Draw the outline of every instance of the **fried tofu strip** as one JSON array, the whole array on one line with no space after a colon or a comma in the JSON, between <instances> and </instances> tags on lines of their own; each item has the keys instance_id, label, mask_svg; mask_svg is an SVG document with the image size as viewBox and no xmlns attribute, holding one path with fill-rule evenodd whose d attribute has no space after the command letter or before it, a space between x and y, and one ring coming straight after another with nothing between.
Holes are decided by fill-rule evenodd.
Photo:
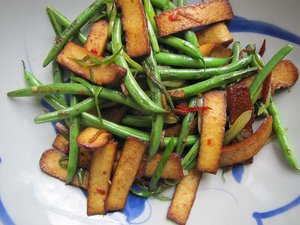
<instances>
[{"instance_id":1,"label":"fried tofu strip","mask_svg":"<svg viewBox=\"0 0 300 225\"><path fill-rule=\"evenodd\" d=\"M141 0L117 0L117 3L121 9L122 13L122 21L126 37L126 50L127 54L131 57L139 57L151 54L150 53L150 44L148 36L147 24L143 5Z\"/></svg>"},{"instance_id":2,"label":"fried tofu strip","mask_svg":"<svg viewBox=\"0 0 300 225\"><path fill-rule=\"evenodd\" d=\"M211 0L201 4L178 7L172 10L166 11L162 13L155 16L155 20L158 28L159 33L161 37L167 36L184 30L210 24L221 21L228 20L233 18L233 14L230 3L226 0Z\"/></svg>"},{"instance_id":3,"label":"fried tofu strip","mask_svg":"<svg viewBox=\"0 0 300 225\"><path fill-rule=\"evenodd\" d=\"M84 48L96 55L101 56L103 53L105 51L108 40L108 35L109 29L108 22L105 20L100 20L96 22L92 25L92 26L86 41L84 45Z\"/></svg>"},{"instance_id":4,"label":"fried tofu strip","mask_svg":"<svg viewBox=\"0 0 300 225\"><path fill-rule=\"evenodd\" d=\"M63 136L62 134L58 134L55 139L52 145L55 148L59 151L65 154L68 154L69 152L69 143L68 139ZM92 153L89 151L85 151L87 150L83 148L79 148L79 159L78 166L82 168L88 169L92 158Z\"/></svg>"},{"instance_id":5,"label":"fried tofu strip","mask_svg":"<svg viewBox=\"0 0 300 225\"><path fill-rule=\"evenodd\" d=\"M211 108L202 112L202 123L200 143L200 150L198 158L197 166L199 171L211 173L216 173L219 167L219 162L221 154L221 150L223 145L224 134L226 121L226 106L227 108L226 92L222 91L211 91L204 94L203 98L203 102L204 106Z\"/></svg>"},{"instance_id":6,"label":"fried tofu strip","mask_svg":"<svg viewBox=\"0 0 300 225\"><path fill-rule=\"evenodd\" d=\"M183 171L181 163L181 159L179 155L175 153L172 153L169 158L167 162L161 175L161 178L172 179L181 179L183 176ZM144 177L142 176L148 177L152 177L161 159L162 155L160 153L156 153L148 162L146 158L143 160L139 169L137 177Z\"/></svg>"},{"instance_id":7,"label":"fried tofu strip","mask_svg":"<svg viewBox=\"0 0 300 225\"><path fill-rule=\"evenodd\" d=\"M81 60L88 56L96 57L101 61L101 57L95 55L84 48L72 42L68 42L60 53L57 57L57 61L62 65L70 69L75 73L92 82L99 85L114 85L120 82L126 74L126 70L122 67L117 66L113 64L102 65L98 65L89 67L78 64L74 59Z\"/></svg>"},{"instance_id":8,"label":"fried tofu strip","mask_svg":"<svg viewBox=\"0 0 300 225\"><path fill-rule=\"evenodd\" d=\"M253 110L250 97L249 87L243 83L239 83L232 86L227 89L227 97L229 116L230 124L232 125L244 111ZM253 114L251 118L244 128L241 133L242 137L246 138L250 137L253 133L252 124L254 119Z\"/></svg>"},{"instance_id":9,"label":"fried tofu strip","mask_svg":"<svg viewBox=\"0 0 300 225\"><path fill-rule=\"evenodd\" d=\"M215 44L213 49L212 50L210 54L210 57L223 58L227 58L232 56L233 52L234 51L230 48L227 48L221 45L217 44Z\"/></svg>"},{"instance_id":10,"label":"fried tofu strip","mask_svg":"<svg viewBox=\"0 0 300 225\"><path fill-rule=\"evenodd\" d=\"M202 45L211 43L223 45L225 47L226 47L233 42L233 37L229 31L225 23L223 22L218 22L220 23L216 23L209 26L204 29L197 31L196 34L198 41L199 45Z\"/></svg>"},{"instance_id":11,"label":"fried tofu strip","mask_svg":"<svg viewBox=\"0 0 300 225\"><path fill-rule=\"evenodd\" d=\"M102 118L110 121L114 123L120 124L122 120L122 119L128 110L128 107L127 107L123 105L119 105L105 109L102 109L101 114L102 114Z\"/></svg>"},{"instance_id":12,"label":"fried tofu strip","mask_svg":"<svg viewBox=\"0 0 300 225\"><path fill-rule=\"evenodd\" d=\"M67 154L69 151L69 143L68 139L63 136L62 134L58 134L55 138L53 144L51 145L59 151L65 154Z\"/></svg>"},{"instance_id":13,"label":"fried tofu strip","mask_svg":"<svg viewBox=\"0 0 300 225\"><path fill-rule=\"evenodd\" d=\"M89 128L86 128L82 131L79 134L76 141L78 145L79 146L85 148L89 150L96 150L106 145L112 137L112 134L103 129L99 129L91 127L87 127Z\"/></svg>"},{"instance_id":14,"label":"fried tofu strip","mask_svg":"<svg viewBox=\"0 0 300 225\"><path fill-rule=\"evenodd\" d=\"M147 147L147 144L137 139L129 137L126 141L123 148L120 159L117 166L113 176L111 186L107 197L105 201L105 210L110 211L122 210L125 206L129 191L133 183L136 176L142 160L145 151Z\"/></svg>"},{"instance_id":15,"label":"fried tofu strip","mask_svg":"<svg viewBox=\"0 0 300 225\"><path fill-rule=\"evenodd\" d=\"M64 154L58 151L53 149L49 149L44 152L41 157L39 163L41 170L47 174L51 176L60 179L58 180L66 181L67 175L67 170L59 165L59 161L62 156L64 156ZM88 185L88 179L89 175L87 171L84 174L83 182L82 185L79 181L77 176L76 175L71 183L74 187L75 186L85 189L86 189Z\"/></svg>"},{"instance_id":16,"label":"fried tofu strip","mask_svg":"<svg viewBox=\"0 0 300 225\"><path fill-rule=\"evenodd\" d=\"M297 67L296 67L294 63L289 60L282 60L273 70L271 74L271 90L273 95L277 90L278 90L292 87L297 81L299 76L299 72ZM244 83L250 87L250 86L253 82L255 78L255 76L251 76L241 81Z\"/></svg>"},{"instance_id":17,"label":"fried tofu strip","mask_svg":"<svg viewBox=\"0 0 300 225\"><path fill-rule=\"evenodd\" d=\"M274 92L275 91L281 89L288 88L294 85L298 79L299 73L298 69L295 65L294 63L289 60L282 60L274 69L272 72L271 79L271 87L273 94Z\"/></svg>"},{"instance_id":18,"label":"fried tofu strip","mask_svg":"<svg viewBox=\"0 0 300 225\"><path fill-rule=\"evenodd\" d=\"M241 142L229 145L230 146L225 146L222 148L222 152L220 162L220 167L230 166L235 164L244 162L250 159L260 151L267 141L272 131L272 116L267 116L264 121L260 127L253 135Z\"/></svg>"},{"instance_id":19,"label":"fried tofu strip","mask_svg":"<svg viewBox=\"0 0 300 225\"><path fill-rule=\"evenodd\" d=\"M103 147L98 149L93 152L93 156L90 167L89 174L88 190L87 203L87 215L105 214L106 212L104 205L105 200L108 192L109 186L109 182L111 178L112 170L116 155L117 151L117 143L112 141L111 141Z\"/></svg>"},{"instance_id":20,"label":"fried tofu strip","mask_svg":"<svg viewBox=\"0 0 300 225\"><path fill-rule=\"evenodd\" d=\"M209 44L203 44L199 45L198 50L199 48L199 50L202 55L202 56L207 57L211 55L211 53L215 46L215 44L211 43L207 43Z\"/></svg>"},{"instance_id":21,"label":"fried tofu strip","mask_svg":"<svg viewBox=\"0 0 300 225\"><path fill-rule=\"evenodd\" d=\"M172 220L180 225L185 225L187 221L196 196L198 187L200 182L201 174L202 173L198 171L196 167L189 171L188 175L183 178L178 184L175 191L171 204L168 210L167 218L171 220Z\"/></svg>"}]
</instances>

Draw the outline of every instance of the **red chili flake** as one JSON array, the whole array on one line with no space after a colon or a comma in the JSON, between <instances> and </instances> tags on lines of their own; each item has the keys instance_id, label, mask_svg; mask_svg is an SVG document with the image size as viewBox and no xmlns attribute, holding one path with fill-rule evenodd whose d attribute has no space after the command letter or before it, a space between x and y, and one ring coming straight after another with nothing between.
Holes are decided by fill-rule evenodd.
<instances>
[{"instance_id":1,"label":"red chili flake","mask_svg":"<svg viewBox=\"0 0 300 225\"><path fill-rule=\"evenodd\" d=\"M173 21L178 21L179 19L179 15L175 13L176 14L173 14L169 15L168 19L170 20L168 21L175 22Z\"/></svg>"},{"instance_id":2,"label":"red chili flake","mask_svg":"<svg viewBox=\"0 0 300 225\"><path fill-rule=\"evenodd\" d=\"M176 109L175 110L176 113L181 115L185 115L191 112L195 112L208 110L212 108L209 107L207 106L190 107L182 105L178 105Z\"/></svg>"},{"instance_id":3,"label":"red chili flake","mask_svg":"<svg viewBox=\"0 0 300 225\"><path fill-rule=\"evenodd\" d=\"M81 95L85 95L85 91L84 90L80 90L79 93Z\"/></svg>"},{"instance_id":4,"label":"red chili flake","mask_svg":"<svg viewBox=\"0 0 300 225\"><path fill-rule=\"evenodd\" d=\"M107 192L103 189L99 187L96 189L96 192L102 195L105 195L106 193Z\"/></svg>"},{"instance_id":5,"label":"red chili flake","mask_svg":"<svg viewBox=\"0 0 300 225\"><path fill-rule=\"evenodd\" d=\"M259 54L261 57L263 56L266 50L266 39L264 39L263 43L260 49Z\"/></svg>"},{"instance_id":6,"label":"red chili flake","mask_svg":"<svg viewBox=\"0 0 300 225\"><path fill-rule=\"evenodd\" d=\"M65 150L64 148L64 153L67 154L68 154L70 149L68 144L67 146L66 144Z\"/></svg>"},{"instance_id":7,"label":"red chili flake","mask_svg":"<svg viewBox=\"0 0 300 225\"><path fill-rule=\"evenodd\" d=\"M207 144L210 146L212 143L212 139L211 138L207 140Z\"/></svg>"},{"instance_id":8,"label":"red chili flake","mask_svg":"<svg viewBox=\"0 0 300 225\"><path fill-rule=\"evenodd\" d=\"M98 53L97 49L94 48L90 50L93 54L97 55Z\"/></svg>"},{"instance_id":9,"label":"red chili flake","mask_svg":"<svg viewBox=\"0 0 300 225\"><path fill-rule=\"evenodd\" d=\"M107 171L103 171L102 174L105 175L107 174Z\"/></svg>"}]
</instances>

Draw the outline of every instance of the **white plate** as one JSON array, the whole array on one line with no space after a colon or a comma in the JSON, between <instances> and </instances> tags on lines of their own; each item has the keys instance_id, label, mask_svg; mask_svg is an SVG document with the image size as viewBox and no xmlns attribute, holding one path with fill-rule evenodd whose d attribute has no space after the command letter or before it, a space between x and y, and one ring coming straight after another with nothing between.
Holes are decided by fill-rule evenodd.
<instances>
[{"instance_id":1,"label":"white plate","mask_svg":"<svg viewBox=\"0 0 300 225\"><path fill-rule=\"evenodd\" d=\"M0 223L7 225L15 224L19 225L82 224L171 224L166 218L166 214L169 203L152 200L143 201L135 199L131 199L125 213L114 213L104 217L100 216L86 217L86 196L79 190L65 185L61 182L42 173L39 168L38 161L43 150L49 148L55 135L54 128L50 124L36 125L32 122L34 116L43 113L39 100L35 98L9 99L6 95L7 91L27 86L22 77L22 59L36 76L45 83L51 82L50 67L42 68L42 62L53 42L54 35L45 11L46 5L51 5L63 12L69 18L73 18L80 12L89 5L91 1L67 0L63 1L55 0L49 1L33 0L29 1L13 0L1 0L0 5L1 52L0 67L0 93L1 113L0 122L1 126L0 135ZM300 206L300 175L292 171L282 157L277 142L268 145L256 156L253 164L242 168L236 168L234 172L229 172L225 174L226 182L222 180L221 171L216 175L204 175L201 181L196 200L189 219L188 224L212 224L216 225L233 224L238 225L285 224L294 225L299 224ZM300 67L300 18L299 13L300 1L296 0L259 0L245 1L231 0L233 8L236 15L252 20L258 20L269 24L255 22L253 26L242 24L242 32L234 33L235 39L241 41L244 46L249 43L256 43L260 46L265 37L267 40L267 52L264 59L268 60L280 47L287 43L286 39L290 37L296 42L294 51L288 56ZM299 128L300 122L299 116L300 106L299 100L300 88L298 83L289 91L278 94L275 98L281 113L291 141L300 160ZM281 38L256 33L262 26L264 31L272 32L274 36L279 34ZM271 23L292 33L282 35L282 31L270 28ZM246 33L251 28L254 33ZM237 28L236 24L232 27Z\"/></svg>"}]
</instances>

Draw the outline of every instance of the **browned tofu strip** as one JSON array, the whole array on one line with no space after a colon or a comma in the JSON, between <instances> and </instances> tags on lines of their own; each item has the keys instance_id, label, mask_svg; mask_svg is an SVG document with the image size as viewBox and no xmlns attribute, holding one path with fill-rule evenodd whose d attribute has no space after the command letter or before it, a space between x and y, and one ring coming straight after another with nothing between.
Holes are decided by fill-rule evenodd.
<instances>
[{"instance_id":1,"label":"browned tofu strip","mask_svg":"<svg viewBox=\"0 0 300 225\"><path fill-rule=\"evenodd\" d=\"M167 218L181 225L185 225L187 221L196 196L198 187L200 182L201 174L197 169L196 167L189 172L187 176L186 176L179 182L177 186L170 206L168 210Z\"/></svg>"},{"instance_id":2,"label":"browned tofu strip","mask_svg":"<svg viewBox=\"0 0 300 225\"><path fill-rule=\"evenodd\" d=\"M227 97L229 116L230 124L232 125L241 114L246 111L254 109L253 108L251 102L250 96L249 87L243 83L239 83L232 86L227 89ZM250 120L246 125L242 131L241 134L244 138L246 138L250 137L253 133L252 124L254 119L253 115Z\"/></svg>"},{"instance_id":3,"label":"browned tofu strip","mask_svg":"<svg viewBox=\"0 0 300 225\"><path fill-rule=\"evenodd\" d=\"M226 92L222 91L211 91L204 94L203 99L203 105L211 108L202 112L202 122L200 142L200 150L198 158L197 166L199 171L211 173L216 173L219 167L219 162L222 148L223 144L224 135L226 120L226 108L227 104L226 97Z\"/></svg>"},{"instance_id":4,"label":"browned tofu strip","mask_svg":"<svg viewBox=\"0 0 300 225\"><path fill-rule=\"evenodd\" d=\"M125 206L127 198L130 188L132 185L136 176L142 160L145 151L147 147L147 144L137 139L129 137L126 141L123 148L120 159L117 166L113 176L111 186L107 197L105 203L105 210L110 211L122 210Z\"/></svg>"},{"instance_id":5,"label":"browned tofu strip","mask_svg":"<svg viewBox=\"0 0 300 225\"><path fill-rule=\"evenodd\" d=\"M294 85L298 79L299 73L298 69L295 65L294 63L289 60L282 60L274 69L272 72L271 79L271 87L273 94L275 90L283 89L284 88L288 88Z\"/></svg>"},{"instance_id":6,"label":"browned tofu strip","mask_svg":"<svg viewBox=\"0 0 300 225\"><path fill-rule=\"evenodd\" d=\"M44 152L41 157L39 163L41 170L47 174L51 176L59 179L63 181L66 181L67 174L67 170L59 165L59 161L62 156L64 156L64 154L58 151L53 149L49 149ZM76 175L71 183L73 185L81 188L86 189L88 182L88 177L89 175L87 171L84 174L83 182L82 185L79 181L77 176Z\"/></svg>"},{"instance_id":7,"label":"browned tofu strip","mask_svg":"<svg viewBox=\"0 0 300 225\"><path fill-rule=\"evenodd\" d=\"M54 140L53 144L51 145L59 151L66 154L69 152L69 143L68 139L65 138L62 134L58 134Z\"/></svg>"},{"instance_id":8,"label":"browned tofu strip","mask_svg":"<svg viewBox=\"0 0 300 225\"><path fill-rule=\"evenodd\" d=\"M233 42L233 37L229 31L225 23L223 22L218 22L220 23L216 23L209 26L204 29L197 31L196 34L198 41L199 45L202 45L211 43L218 44L222 45L226 47Z\"/></svg>"},{"instance_id":9,"label":"browned tofu strip","mask_svg":"<svg viewBox=\"0 0 300 225\"><path fill-rule=\"evenodd\" d=\"M230 48L225 48L224 46L217 44L215 44L213 49L212 50L210 54L210 57L223 58L227 58L232 56L233 52L234 51Z\"/></svg>"},{"instance_id":10,"label":"browned tofu strip","mask_svg":"<svg viewBox=\"0 0 300 225\"><path fill-rule=\"evenodd\" d=\"M227 0L211 0L207 2L195 5L193 5L178 7L172 10L166 11L162 13L155 16L155 20L158 28L159 33L161 37L167 36L184 30L210 24L221 21L228 20L233 18L233 13L230 4Z\"/></svg>"},{"instance_id":11,"label":"browned tofu strip","mask_svg":"<svg viewBox=\"0 0 300 225\"><path fill-rule=\"evenodd\" d=\"M93 152L93 156L90 167L89 174L88 190L87 203L87 215L105 214L106 212L104 205L105 200L108 192L110 179L111 179L111 174L117 151L117 143L112 141L111 140L108 144L103 147L98 149Z\"/></svg>"},{"instance_id":12,"label":"browned tofu strip","mask_svg":"<svg viewBox=\"0 0 300 225\"><path fill-rule=\"evenodd\" d=\"M79 133L79 134L76 140L78 146L86 148L89 150L92 150L100 148L106 145L112 137L112 134L103 129L99 129L91 127L88 127Z\"/></svg>"},{"instance_id":13,"label":"browned tofu strip","mask_svg":"<svg viewBox=\"0 0 300 225\"><path fill-rule=\"evenodd\" d=\"M92 26L86 41L84 45L85 48L89 51L96 55L101 56L103 53L105 51L108 39L108 28L109 30L108 22L105 20L100 20L96 22L95 22Z\"/></svg>"},{"instance_id":14,"label":"browned tofu strip","mask_svg":"<svg viewBox=\"0 0 300 225\"><path fill-rule=\"evenodd\" d=\"M228 146L223 146L222 151L220 162L220 167L230 166L235 164L244 162L250 159L256 154L260 151L267 141L272 131L272 116L267 116L264 121L260 127L253 135L241 142L232 144Z\"/></svg>"},{"instance_id":15,"label":"browned tofu strip","mask_svg":"<svg viewBox=\"0 0 300 225\"><path fill-rule=\"evenodd\" d=\"M126 50L127 54L131 57L138 57L150 54L150 44L148 36L147 24L143 5L141 0L117 0L117 3L121 9L122 13L122 22L126 37Z\"/></svg>"},{"instance_id":16,"label":"browned tofu strip","mask_svg":"<svg viewBox=\"0 0 300 225\"><path fill-rule=\"evenodd\" d=\"M60 53L57 57L57 61L64 66L71 70L75 73L92 82L99 85L114 85L120 82L126 74L126 70L122 67L117 66L113 64L103 65L99 65L90 67L86 67L78 64L74 59L78 59L80 60L89 55L97 58L101 61L101 58L95 55L84 48L72 42L68 42Z\"/></svg>"},{"instance_id":17,"label":"browned tofu strip","mask_svg":"<svg viewBox=\"0 0 300 225\"><path fill-rule=\"evenodd\" d=\"M101 112L102 118L110 121L114 123L120 124L122 120L122 119L128 110L128 107L127 107L123 105L119 105L105 109L102 109Z\"/></svg>"},{"instance_id":18,"label":"browned tofu strip","mask_svg":"<svg viewBox=\"0 0 300 225\"><path fill-rule=\"evenodd\" d=\"M208 43L208 44L199 45L199 50L202 55L202 56L207 57L211 55L211 53L214 48L216 44L212 43Z\"/></svg>"},{"instance_id":19,"label":"browned tofu strip","mask_svg":"<svg viewBox=\"0 0 300 225\"><path fill-rule=\"evenodd\" d=\"M172 179L181 179L183 176L183 171L181 163L181 159L179 155L175 153L172 153L169 158L167 162L161 175L161 178ZM139 169L137 177L141 177L143 176L148 177L152 177L161 159L162 156L159 152L152 157L148 162L146 158L145 158L141 164L140 168Z\"/></svg>"}]
</instances>

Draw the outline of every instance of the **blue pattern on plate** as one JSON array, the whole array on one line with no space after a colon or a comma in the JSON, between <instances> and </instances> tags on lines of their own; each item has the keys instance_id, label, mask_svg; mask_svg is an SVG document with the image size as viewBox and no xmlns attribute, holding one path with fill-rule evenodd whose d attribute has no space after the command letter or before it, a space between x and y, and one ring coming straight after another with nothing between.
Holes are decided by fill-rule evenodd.
<instances>
[{"instance_id":1,"label":"blue pattern on plate","mask_svg":"<svg viewBox=\"0 0 300 225\"><path fill-rule=\"evenodd\" d=\"M15 225L15 224L7 212L2 201L1 196L0 198L0 222L4 223L2 224L5 225ZM0 156L0 163L2 162L2 158Z\"/></svg>"},{"instance_id":2,"label":"blue pattern on plate","mask_svg":"<svg viewBox=\"0 0 300 225\"><path fill-rule=\"evenodd\" d=\"M252 215L255 219L257 223L257 225L263 225L263 219L264 219L276 216L281 214L299 205L300 205L300 196L298 196L298 197L285 205L282 206L272 210L264 212L254 212Z\"/></svg>"},{"instance_id":3,"label":"blue pattern on plate","mask_svg":"<svg viewBox=\"0 0 300 225\"><path fill-rule=\"evenodd\" d=\"M241 164L236 164L238 165L234 165L232 169L232 174L236 182L241 183L242 178L244 173L244 166Z\"/></svg>"},{"instance_id":4,"label":"blue pattern on plate","mask_svg":"<svg viewBox=\"0 0 300 225\"><path fill-rule=\"evenodd\" d=\"M287 41L293 43L300 45L300 36L299 36L284 29L276 25L269 23L261 21L255 20L249 20L245 18L239 16L235 16L232 20L228 22L228 27L231 32L247 32L263 34L279 38Z\"/></svg>"},{"instance_id":5,"label":"blue pattern on plate","mask_svg":"<svg viewBox=\"0 0 300 225\"><path fill-rule=\"evenodd\" d=\"M151 210L149 213L148 217L144 220L143 221L134 223L133 220L135 220L137 218L144 212L145 208L145 204L148 199L149 198L140 197L130 193L128 196L128 197L124 210L121 212L124 213L126 216L126 221L131 224L141 224L145 222L149 219L151 215Z\"/></svg>"}]
</instances>

